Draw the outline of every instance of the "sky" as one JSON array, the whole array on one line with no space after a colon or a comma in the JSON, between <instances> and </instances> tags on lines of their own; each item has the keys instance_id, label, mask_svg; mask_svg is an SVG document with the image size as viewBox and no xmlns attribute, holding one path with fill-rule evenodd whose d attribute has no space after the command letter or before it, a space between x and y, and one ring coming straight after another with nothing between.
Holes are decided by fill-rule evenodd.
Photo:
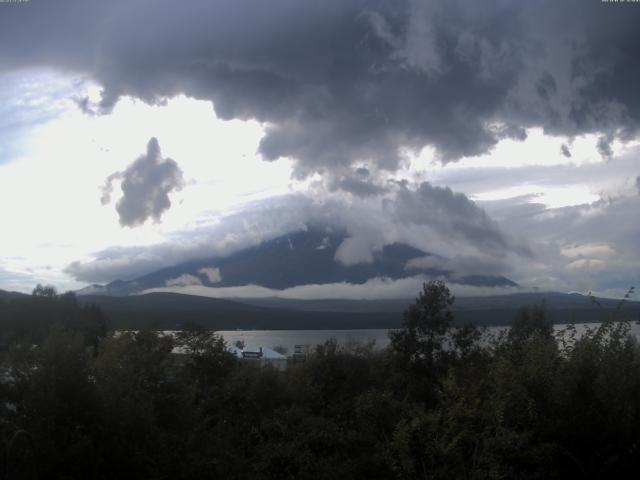
<instances>
[{"instance_id":1,"label":"sky","mask_svg":"<svg viewBox=\"0 0 640 480\"><path fill-rule=\"evenodd\" d=\"M640 63L640 3L593 0L531 1L330 0L319 2L238 0L136 0L33 0L0 4L0 289L28 292L39 282L66 290L138 276L191 259L224 255L315 224L346 230L348 236L334 260L349 265L370 261L384 245L400 241L437 255L442 266L459 272L505 275L526 289L588 292L617 297L640 281ZM379 289L407 296L408 285L377 279L368 287L353 287L354 295Z\"/></svg>"}]
</instances>

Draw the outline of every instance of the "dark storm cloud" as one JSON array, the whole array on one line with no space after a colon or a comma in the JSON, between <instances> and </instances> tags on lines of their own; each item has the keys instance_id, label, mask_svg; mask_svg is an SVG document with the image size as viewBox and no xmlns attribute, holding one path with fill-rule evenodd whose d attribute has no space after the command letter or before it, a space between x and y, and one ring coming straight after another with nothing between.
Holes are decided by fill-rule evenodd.
<instances>
[{"instance_id":1,"label":"dark storm cloud","mask_svg":"<svg viewBox=\"0 0 640 480\"><path fill-rule=\"evenodd\" d=\"M335 189L339 189L353 194L359 196L363 197L380 195L387 190L383 187L375 184L368 181L352 177L342 177L332 182L331 187Z\"/></svg>"},{"instance_id":2,"label":"dark storm cloud","mask_svg":"<svg viewBox=\"0 0 640 480\"><path fill-rule=\"evenodd\" d=\"M151 138L147 146L147 153L136 160L122 172L116 172L108 177L104 187L101 201L103 205L110 202L114 181L121 180L121 187L123 195L116 206L121 225L131 227L143 224L149 218L159 221L163 213L170 208L171 204L169 193L182 187L183 183L183 175L181 170L173 159L162 159L159 145L156 138Z\"/></svg>"},{"instance_id":3,"label":"dark storm cloud","mask_svg":"<svg viewBox=\"0 0 640 480\"><path fill-rule=\"evenodd\" d=\"M269 161L285 156L297 158L297 176L332 170L364 159L383 169L395 169L402 160L401 147L417 150L428 144L434 146L443 162L485 152L504 136L523 138L526 127L539 126L552 133L571 135L592 132L624 138L637 134L640 120L639 67L638 61L640 8L633 4L619 5L592 0L559 2L502 0L490 3L465 0L434 2L415 0L329 0L321 2L286 0L191 1L145 0L59 0L55 2L32 1L25 4L0 4L0 69L43 65L87 73L105 86L100 109L108 112L121 95L132 95L152 103L181 92L197 98L212 100L221 118L253 118L269 123L259 151Z\"/></svg>"},{"instance_id":4,"label":"dark storm cloud","mask_svg":"<svg viewBox=\"0 0 640 480\"><path fill-rule=\"evenodd\" d=\"M376 183L368 169L361 166L354 171L342 175L334 173L330 179L328 187L330 191L334 191L341 190L360 197L370 197L382 195L389 190L385 187Z\"/></svg>"}]
</instances>

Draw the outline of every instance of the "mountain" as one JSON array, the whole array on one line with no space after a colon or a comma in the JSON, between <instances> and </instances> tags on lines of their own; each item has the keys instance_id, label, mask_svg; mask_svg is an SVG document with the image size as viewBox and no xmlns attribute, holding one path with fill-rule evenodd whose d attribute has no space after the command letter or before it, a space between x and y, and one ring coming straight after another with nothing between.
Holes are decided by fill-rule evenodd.
<instances>
[{"instance_id":1,"label":"mountain","mask_svg":"<svg viewBox=\"0 0 640 480\"><path fill-rule=\"evenodd\" d=\"M513 281L501 276L477 275L462 276L447 270L431 268L419 268L405 269L410 260L431 255L426 252L405 244L395 243L387 246L374 254L373 262L350 265L345 265L335 260L337 249L347 237L344 233L328 232L318 228L289 234L234 253L228 256L194 260L153 272L130 281L115 281L105 286L93 285L77 292L81 294L127 295L153 288L161 288L186 282L199 282L206 286L217 287L237 287L251 284L278 290L301 285L339 283L361 284L375 277L398 279L421 274L444 277L459 283L477 286L517 286Z\"/></svg>"}]
</instances>

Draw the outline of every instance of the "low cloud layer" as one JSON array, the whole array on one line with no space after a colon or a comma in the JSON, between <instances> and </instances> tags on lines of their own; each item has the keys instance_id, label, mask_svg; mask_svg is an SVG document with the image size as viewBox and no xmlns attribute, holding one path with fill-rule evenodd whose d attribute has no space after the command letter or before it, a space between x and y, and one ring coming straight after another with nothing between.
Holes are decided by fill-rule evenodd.
<instances>
[{"instance_id":1,"label":"low cloud layer","mask_svg":"<svg viewBox=\"0 0 640 480\"><path fill-rule=\"evenodd\" d=\"M254 285L221 288L198 285L179 285L147 290L141 293L164 292L169 292L217 298L281 298L302 300L313 299L358 299L373 300L403 298L413 298L421 288L423 283L431 278L422 275L418 275L398 280L393 280L385 278L374 278L363 284L337 283L318 285L310 285L298 286L282 290L276 290ZM448 286L454 295L461 297L481 296L507 294L529 291L525 289L514 287L477 287L450 282Z\"/></svg>"},{"instance_id":2,"label":"low cloud layer","mask_svg":"<svg viewBox=\"0 0 640 480\"><path fill-rule=\"evenodd\" d=\"M146 154L140 157L122 172L116 172L108 177L104 187L101 201L104 206L111 201L114 181L121 181L121 188L123 195L116 205L116 209L119 215L119 221L122 226L133 227L140 225L150 218L159 223L163 213L171 207L169 195L172 191L180 189L183 185L183 174L177 163L170 158L162 159L159 144L156 138L151 138L148 143Z\"/></svg>"},{"instance_id":3,"label":"low cloud layer","mask_svg":"<svg viewBox=\"0 0 640 480\"><path fill-rule=\"evenodd\" d=\"M589 132L601 135L600 152L610 158L612 139L627 139L637 134L640 124L640 99L636 89L640 10L632 2L568 1L499 2L406 0L383 2L375 0L334 0L312 3L289 0L271 0L267 8L262 0L177 2L166 0L62 0L3 6L0 21L0 70L51 65L93 76L105 89L97 109L107 113L122 95L130 95L154 104L179 93L213 101L218 116L224 119L257 119L269 124L259 149L265 160L295 157L297 176L330 171L364 161L391 171L403 162L403 151L433 146L443 162L487 152L503 137L523 139L526 128L537 126L551 133L571 136ZM337 179L335 185L367 194L374 191L360 179Z\"/></svg>"}]
</instances>

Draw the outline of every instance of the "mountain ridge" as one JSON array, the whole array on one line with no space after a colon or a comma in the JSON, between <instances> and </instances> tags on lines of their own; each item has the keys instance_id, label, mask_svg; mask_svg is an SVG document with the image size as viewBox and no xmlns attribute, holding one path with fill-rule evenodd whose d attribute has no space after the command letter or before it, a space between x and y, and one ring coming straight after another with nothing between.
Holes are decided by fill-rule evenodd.
<instances>
[{"instance_id":1,"label":"mountain ridge","mask_svg":"<svg viewBox=\"0 0 640 480\"><path fill-rule=\"evenodd\" d=\"M416 300L410 298L386 300L291 300L279 298L245 299L221 299L176 293L158 292L139 295L123 296L89 295L77 298L84 305L96 304L105 312L113 329L178 329L189 323L196 323L215 330L321 330L393 328L400 328L404 310ZM521 309L528 305L545 305L549 321L553 323L577 323L600 322L615 311L620 301L611 299L598 299L599 306L587 296L554 292L538 292L480 297L458 297L453 306L455 325L471 322L479 326L505 326L510 324ZM619 319L635 320L640 319L640 302L627 301L619 311ZM28 294L16 294L8 295L0 289L0 300L12 302L28 299Z\"/></svg>"}]
</instances>

